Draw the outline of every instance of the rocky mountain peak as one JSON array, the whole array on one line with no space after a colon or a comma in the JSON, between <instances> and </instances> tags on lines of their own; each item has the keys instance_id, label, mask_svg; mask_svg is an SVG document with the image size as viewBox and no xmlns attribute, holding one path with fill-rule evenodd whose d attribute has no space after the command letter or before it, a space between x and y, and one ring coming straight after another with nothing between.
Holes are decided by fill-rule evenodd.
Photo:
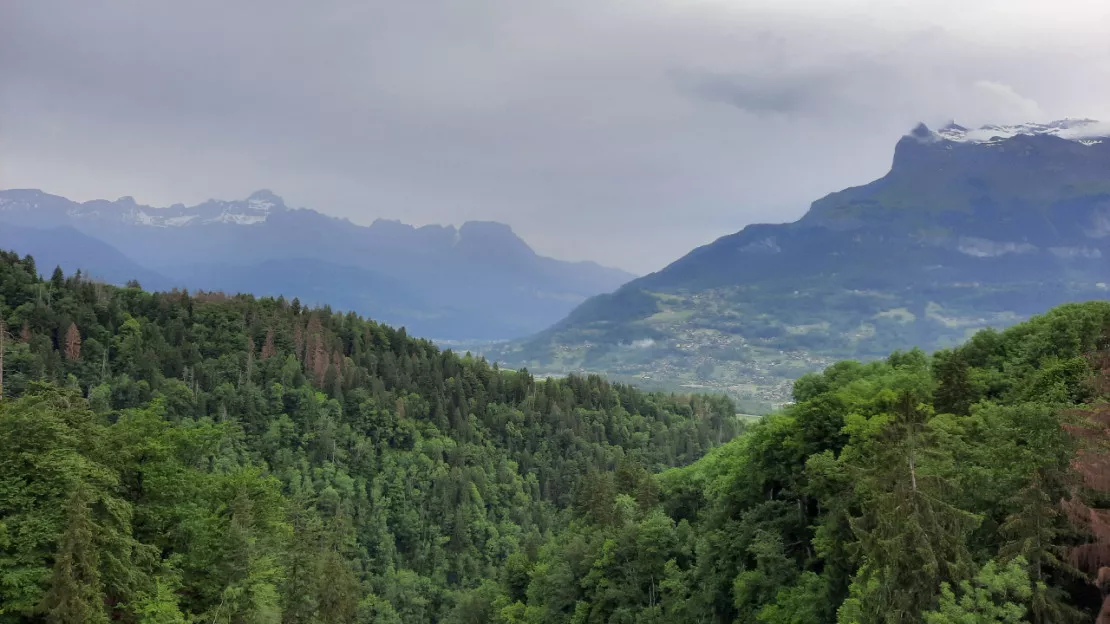
<instances>
[{"instance_id":1,"label":"rocky mountain peak","mask_svg":"<svg viewBox=\"0 0 1110 624\"><path fill-rule=\"evenodd\" d=\"M953 121L935 132L929 131L923 124L919 124L909 135L913 137L930 141L950 141L954 143L989 144L998 143L1017 136L1027 136L1048 135L1083 144L1090 144L1110 136L1110 124L1091 119L1074 119L1068 118L1044 123L1032 122L1002 125L988 124L972 129L959 125Z\"/></svg>"},{"instance_id":2,"label":"rocky mountain peak","mask_svg":"<svg viewBox=\"0 0 1110 624\"><path fill-rule=\"evenodd\" d=\"M284 208L286 207L282 198L268 189L261 189L251 194L246 200L249 207L254 210L267 211L274 208Z\"/></svg>"}]
</instances>

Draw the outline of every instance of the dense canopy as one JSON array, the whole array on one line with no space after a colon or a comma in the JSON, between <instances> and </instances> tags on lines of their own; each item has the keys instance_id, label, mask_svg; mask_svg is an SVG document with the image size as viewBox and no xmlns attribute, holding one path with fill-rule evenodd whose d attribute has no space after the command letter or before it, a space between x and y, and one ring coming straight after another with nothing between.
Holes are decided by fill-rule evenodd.
<instances>
[{"instance_id":1,"label":"dense canopy","mask_svg":"<svg viewBox=\"0 0 1110 624\"><path fill-rule=\"evenodd\" d=\"M734 407L724 398L647 394L594 377L540 380L447 351L352 314L302 308L299 302L208 293L148 293L137 287L115 288L58 272L43 281L32 258L0 255L0 313L5 329L0 433L0 622L182 622L442 622L474 601L469 592L502 582L506 570L528 570L541 546L567 523L585 475L617 470L649 483L649 472L691 462L738 431Z\"/></svg>"},{"instance_id":2,"label":"dense canopy","mask_svg":"<svg viewBox=\"0 0 1110 624\"><path fill-rule=\"evenodd\" d=\"M744 430L727 398L645 393L592 376L545 380L449 352L373 321L276 299L115 288L57 272L44 281L31 258L0 256L0 317L4 326L0 433L0 622L282 622L573 624L663 623L983 623L1092 621L1104 602L1110 551L1110 332L1110 301L1066 305L1003 332L984 331L952 350L897 352L878 362L841 362L795 382L793 403Z\"/></svg>"}]
</instances>

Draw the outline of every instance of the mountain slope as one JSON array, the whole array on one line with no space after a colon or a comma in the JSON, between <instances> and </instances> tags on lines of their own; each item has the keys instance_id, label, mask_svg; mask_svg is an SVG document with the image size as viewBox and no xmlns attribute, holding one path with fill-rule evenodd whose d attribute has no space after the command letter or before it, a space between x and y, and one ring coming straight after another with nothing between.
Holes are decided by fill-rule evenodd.
<instances>
[{"instance_id":1,"label":"mountain slope","mask_svg":"<svg viewBox=\"0 0 1110 624\"><path fill-rule=\"evenodd\" d=\"M1110 142L1094 135L1102 126L1086 120L995 130L968 131L952 125L934 133L922 125L898 142L889 174L869 184L833 193L813 203L808 213L796 223L752 226L697 249L661 271L630 282L616 292L592 298L546 332L492 354L506 361L544 370L601 370L651 381L728 388L736 395L774 402L786 398L789 379L838 357L871 357L915 344L930 348L955 344L983 326L1005 326L1062 302L1106 297L1110 273Z\"/></svg>"},{"instance_id":2,"label":"mountain slope","mask_svg":"<svg viewBox=\"0 0 1110 624\"><path fill-rule=\"evenodd\" d=\"M1078 444L1068 433L1077 414L1105 417L1106 362L1110 302L1066 304L1002 332L983 331L958 348L928 356L918 351L895 353L871 363L841 362L795 383L793 405L760 420L744 433L691 465L661 473L658 491L590 498L580 519L542 547L525 595L527 613L543 614L542 622L573 622L559 611L572 603L593 622L760 622L784 624L899 621L905 624L1006 621L978 614L997 603L988 598L963 611L973 601L942 590L939 575L962 574L995 583L1001 561L1015 590L1007 608L1017 622L1093 622L1107 595L1078 580L1093 581L1101 564L1072 559L1083 569L1061 574L1062 560L1041 552L1080 553L1091 547L1073 537L1076 528L1084 532L1105 506L1068 493L1072 483L1084 482L1101 497L1107 489L1094 481L1108 455L1096 447L1107 440L1101 428ZM921 564L920 553L959 553L935 558L938 562L965 561L967 572ZM1030 580L1018 553L1043 563L1040 582ZM1061 514L1061 499L1088 513ZM662 601L657 601L652 579L662 579ZM621 510L641 509L640 521ZM898 609L905 615L898 619L884 617Z\"/></svg>"},{"instance_id":3,"label":"mountain slope","mask_svg":"<svg viewBox=\"0 0 1110 624\"><path fill-rule=\"evenodd\" d=\"M403 326L413 335L446 336L460 324L464 323L478 332L493 336L502 329L490 317L441 306L425 300L400 281L370 270L305 258L268 260L247 266L223 264L193 264L167 268L166 273L174 284L204 284L205 288L230 293L249 293L259 296L299 298L303 305L326 306L339 310L356 310L392 325Z\"/></svg>"},{"instance_id":4,"label":"mountain slope","mask_svg":"<svg viewBox=\"0 0 1110 624\"><path fill-rule=\"evenodd\" d=\"M494 339L526 335L554 323L589 296L611 291L634 277L628 273L586 262L565 262L539 256L505 224L469 221L458 228L450 226L415 227L383 219L365 227L305 209L292 209L270 191L260 191L241 201L212 200L190 207L151 208L127 198L79 203L35 190L0 190L0 224L37 228L69 226L109 244L146 269L186 278L178 285L193 288L219 289L232 278L217 271L197 271L195 265L223 266L235 273L250 272L252 277L241 284L270 284L266 294L303 292L305 272L263 274L272 263L304 259L323 271L371 271L355 282L331 279L324 272L313 286L323 302L351 301L349 284L360 283L359 301L386 301L398 294L397 284L406 292L400 305L356 307L355 311L378 314L388 309L407 309L408 314L383 314L382 318L402 325L430 316L441 320L425 326L435 338Z\"/></svg>"},{"instance_id":5,"label":"mountain slope","mask_svg":"<svg viewBox=\"0 0 1110 624\"><path fill-rule=\"evenodd\" d=\"M277 299L113 288L76 277L42 280L35 260L0 251L0 326L14 328L15 339L1 341L0 414L0 622L307 622L412 624L493 621L467 613L466 591L498 584L508 566L522 569L547 537L570 521L583 483L590 475L621 468L622 483L650 483L650 473L692 462L739 431L733 405L723 397L646 394L595 376L542 380L447 351L376 321Z\"/></svg>"},{"instance_id":6,"label":"mountain slope","mask_svg":"<svg viewBox=\"0 0 1110 624\"><path fill-rule=\"evenodd\" d=\"M39 228L15 226L6 224L0 227L0 248L15 249L25 255L32 255L36 260L38 270L47 276L58 265L68 274L81 269L87 276L110 283L121 284L135 279L148 288L167 289L173 286L173 281L165 276L142 267L102 241L82 233L71 227Z\"/></svg>"}]
</instances>

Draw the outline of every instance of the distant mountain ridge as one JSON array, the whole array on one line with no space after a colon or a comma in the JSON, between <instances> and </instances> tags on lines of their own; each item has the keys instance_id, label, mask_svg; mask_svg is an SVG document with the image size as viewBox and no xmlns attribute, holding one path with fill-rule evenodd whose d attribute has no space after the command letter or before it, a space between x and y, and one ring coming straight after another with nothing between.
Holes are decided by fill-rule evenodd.
<instances>
[{"instance_id":1,"label":"distant mountain ridge","mask_svg":"<svg viewBox=\"0 0 1110 624\"><path fill-rule=\"evenodd\" d=\"M47 272L59 265L69 274L82 269L88 277L110 283L121 284L134 280L155 289L167 289L173 287L173 281L165 276L142 267L106 243L88 236L69 226L50 228L37 228L0 224L0 249L16 250L25 255L33 255L41 272ZM90 262L89 258L96 258L95 262Z\"/></svg>"},{"instance_id":2,"label":"distant mountain ridge","mask_svg":"<svg viewBox=\"0 0 1110 624\"><path fill-rule=\"evenodd\" d=\"M451 339L504 339L536 332L559 319L587 297L613 290L635 276L590 262L565 262L538 255L504 223L468 222L459 227L434 225L415 227L395 221L378 220L366 227L308 209L288 207L280 197L265 189L238 201L210 200L191 207L178 204L164 209L141 205L128 197L79 203L37 190L17 189L0 192L0 226L40 229L69 228L113 248L144 271L166 277L166 283L189 288L241 288L251 285L245 278L251 275L268 295L282 294L351 309L429 337ZM103 255L91 253L82 262L71 254L66 261L96 273ZM300 259L315 272L283 270L270 274L262 269L283 266ZM38 244L36 256L53 257L49 245ZM115 262L111 274L119 273L121 263Z\"/></svg>"},{"instance_id":3,"label":"distant mountain ridge","mask_svg":"<svg viewBox=\"0 0 1110 624\"><path fill-rule=\"evenodd\" d=\"M768 400L782 400L789 394L787 380L835 358L872 356L915 345L933 348L954 344L982 326L1005 326L1066 301L1107 298L1110 277L1110 127L1091 120L1063 120L1058 122L968 129L952 124L936 132L921 124L896 144L891 170L878 180L821 197L797 223L752 225L695 250L660 271L632 281L613 293L592 298L544 333L491 354L507 362L550 371L597 370L655 381L726 388Z\"/></svg>"}]
</instances>

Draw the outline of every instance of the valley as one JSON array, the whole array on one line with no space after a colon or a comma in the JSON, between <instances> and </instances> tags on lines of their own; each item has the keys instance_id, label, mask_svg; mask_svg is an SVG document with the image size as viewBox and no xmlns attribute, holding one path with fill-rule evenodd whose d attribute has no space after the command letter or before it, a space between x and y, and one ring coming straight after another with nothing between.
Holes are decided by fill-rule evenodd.
<instances>
[{"instance_id":1,"label":"valley","mask_svg":"<svg viewBox=\"0 0 1110 624\"><path fill-rule=\"evenodd\" d=\"M363 624L575 624L579 622L768 622L774 624L884 622L855 615L901 610L908 622L929 624L961 605L947 579L966 577L984 585L1005 574L998 600L1007 611L1050 621L1062 612L1087 617L1100 605L1093 566L1066 568L1051 554L1103 546L1072 535L1095 524L1106 490L1096 471L1106 454L1074 454L1081 435L1104 448L1106 429L1066 428L1061 418L1107 419L1103 391L1110 380L1110 301L1066 304L1001 331L980 331L948 351L898 351L865 363L841 360L795 380L786 405L761 418L712 390L717 370L656 367L684 392L648 392L652 374L633 370L639 388L594 375L535 376L446 350L369 319L270 297L118 288L57 269L44 279L34 258L0 251L0 491L0 621L29 624L45 611L64 624L118 621L219 621ZM742 349L751 367L730 369L766 385L716 386L772 403L784 395L758 392L822 362L775 357L768 348L680 330L675 357L699 361L698 349ZM696 304L666 295L650 322L660 332L698 316ZM967 321L933 304L924 315L961 332ZM913 544L945 563L923 570L913 548L887 549L884 543ZM881 313L880 320L910 323L911 307ZM832 330L833 322L786 331L791 337ZM855 560L854 551L885 564L876 572ZM1055 500L1081 513L1064 517ZM1070 486L1082 477L1092 495Z\"/></svg>"},{"instance_id":2,"label":"valley","mask_svg":"<svg viewBox=\"0 0 1110 624\"><path fill-rule=\"evenodd\" d=\"M451 244L411 249L384 246L396 237L426 235L396 223L380 229L345 226L315 213L252 213L273 195L135 219L136 207L123 227L98 212L121 209L119 202L74 207L61 198L0 191L0 243L43 252L33 256L0 252L0 622L29 623L41 612L74 612L64 623L137 619L143 612L167 613L168 621L577 624L578 622L880 623L893 608L917 624L962 607L948 583L991 583L1001 568L1007 587L997 598L1011 612L1057 622L1057 613L1090 614L1108 597L1085 580L1103 572L1082 562L1066 576L1055 554L1105 546L1077 536L1098 530L1106 489L1096 473L1104 457L1072 452L1086 438L1105 448L1105 430L1069 424L1110 418L1104 413L1110 322L1110 193L1101 185L1110 153L1093 140L1058 136L1070 123L1041 125L1031 133L968 143L955 131L918 129L900 141L886 178L817 201L799 222L751 226L701 247L661 270L592 296L563 314L547 304L550 292L512 290L542 278L557 285L599 274L536 256L505 225L467 225L451 234ZM466 319L418 295L413 284L440 289L440 302L467 291L498 313L482 320L505 330L505 315L548 327L521 340L468 330L436 343L353 311ZM190 263L155 255L152 241L194 237L256 245L249 264ZM121 282L129 272L157 284L208 284L211 289L147 291L131 277L121 288L50 264L97 262ZM257 240L282 240L309 227L322 242L314 259L273 254ZM369 259L394 253L410 258L406 274L378 272ZM103 557L122 566L54 564ZM925 552L942 564L924 569L916 553ZM1022 175L1020 196L1010 192L1013 176Z\"/></svg>"},{"instance_id":3,"label":"valley","mask_svg":"<svg viewBox=\"0 0 1110 624\"><path fill-rule=\"evenodd\" d=\"M983 328L1003 329L1062 302L1109 298L1110 189L1104 173L1110 165L1110 144L1097 134L1103 126L1088 120L1065 120L1047 124L968 130L952 125L935 132L921 125L897 143L890 172L879 180L822 197L797 223L750 226L695 250L660 271L629 282L613 293L595 296L548 329L529 338L478 349L492 359L541 373L597 372L662 389L725 392L750 412L762 413L791 400L791 381L841 358L874 359L902 348L944 349L955 346Z\"/></svg>"},{"instance_id":4,"label":"valley","mask_svg":"<svg viewBox=\"0 0 1110 624\"><path fill-rule=\"evenodd\" d=\"M86 2L0 2L0 624L1110 624L1110 120L1110 3L1085 0L730 2L551 0L472 2Z\"/></svg>"},{"instance_id":5,"label":"valley","mask_svg":"<svg viewBox=\"0 0 1110 624\"><path fill-rule=\"evenodd\" d=\"M689 297L652 293L659 301L660 311L640 322L654 337L642 338L612 347L585 337L579 345L554 344L550 347L551 359L545 359L546 350L530 359L528 347L506 344L462 344L457 347L525 367L537 374L564 375L573 372L603 372L611 378L657 390L723 393L729 395L745 412L764 414L791 401L793 381L807 373L817 372L839 359L850 358L873 359L881 356L877 346L857 347L881 336L890 336L918 321L907 306L880 310L855 326L845 326L837 333L829 320L807 325L783 325L768 319L770 328L762 330L766 337L745 337L742 330L714 321L745 307L742 301L731 302L725 294L713 292ZM941 347L956 345L983 328L1006 328L1025 318L1013 312L1002 312L987 316L947 309L933 302L926 302L923 315L935 340L925 343ZM889 339L892 350L916 343L911 336ZM896 297L869 293L848 293L860 297L869 297L898 304Z\"/></svg>"},{"instance_id":6,"label":"valley","mask_svg":"<svg viewBox=\"0 0 1110 624\"><path fill-rule=\"evenodd\" d=\"M420 227L382 221L365 228L309 210L288 208L278 195L262 190L242 201L211 201L192 207L151 208L127 199L78 203L36 191L0 191L0 242L71 270L82 268L117 284L137 277L152 288L184 287L289 297L374 316L455 349L481 354L506 366L551 376L593 372L652 389L727 393L748 413L763 414L790 401L792 380L843 358L871 359L914 346L930 350L952 347L982 328L1004 328L1057 304L1108 297L1106 263L1110 248L1110 188L1103 173L1110 164L1110 144L1097 134L1103 126L1090 120L1065 120L1049 123L968 130L954 124L934 131L920 125L897 142L890 171L881 179L821 197L795 224L754 224L695 250L659 271L639 278L589 263L565 263L538 256L505 225L490 223Z\"/></svg>"}]
</instances>

